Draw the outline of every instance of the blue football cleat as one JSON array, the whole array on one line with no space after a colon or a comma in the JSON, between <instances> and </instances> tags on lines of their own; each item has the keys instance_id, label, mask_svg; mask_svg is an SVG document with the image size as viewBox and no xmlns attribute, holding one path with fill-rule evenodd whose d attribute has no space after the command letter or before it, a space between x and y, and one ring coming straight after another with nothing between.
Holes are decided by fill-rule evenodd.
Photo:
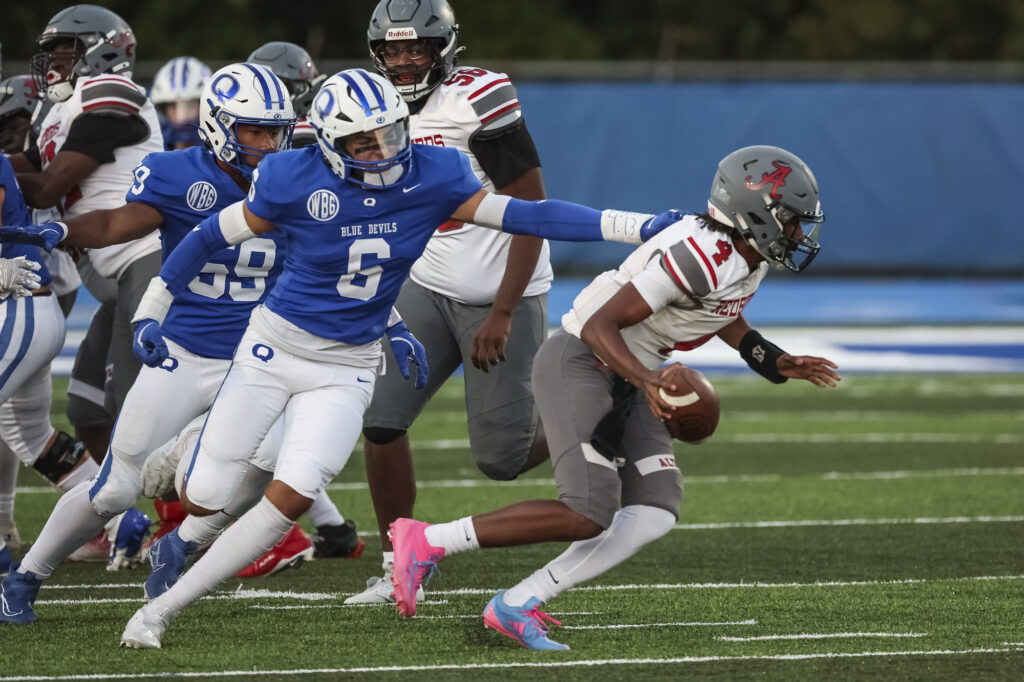
<instances>
[{"instance_id":1,"label":"blue football cleat","mask_svg":"<svg viewBox=\"0 0 1024 682\"><path fill-rule=\"evenodd\" d=\"M29 571L22 573L17 572L20 563L11 566L9 572L0 585L0 622L16 624L26 624L35 622L36 618L32 606L35 601L42 582L35 574Z\"/></svg>"},{"instance_id":2,"label":"blue football cleat","mask_svg":"<svg viewBox=\"0 0 1024 682\"><path fill-rule=\"evenodd\" d=\"M142 550L143 541L150 531L151 521L143 512L136 508L130 508L117 517L117 522L108 530L108 537L110 541L110 557L107 567L107 571L116 571L127 568L132 568L143 561Z\"/></svg>"},{"instance_id":3,"label":"blue football cleat","mask_svg":"<svg viewBox=\"0 0 1024 682\"><path fill-rule=\"evenodd\" d=\"M541 602L534 596L521 606L508 606L503 599L506 590L501 590L489 602L484 612L485 626L493 629L515 640L527 649L542 650L569 650L569 646L550 640L547 636L548 630L543 621L558 625L562 624L539 610Z\"/></svg>"},{"instance_id":4,"label":"blue football cleat","mask_svg":"<svg viewBox=\"0 0 1024 682\"><path fill-rule=\"evenodd\" d=\"M152 600L169 590L178 580L184 571L188 558L198 550L198 543L180 540L179 527L175 529L158 539L150 548L149 559L152 568L151 572L144 585L144 590L148 599Z\"/></svg>"}]
</instances>

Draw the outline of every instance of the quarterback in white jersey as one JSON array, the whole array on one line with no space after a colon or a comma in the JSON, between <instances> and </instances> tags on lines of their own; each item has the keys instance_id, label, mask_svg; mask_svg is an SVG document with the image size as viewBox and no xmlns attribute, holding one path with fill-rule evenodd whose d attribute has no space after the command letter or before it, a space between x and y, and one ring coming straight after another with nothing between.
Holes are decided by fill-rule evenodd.
<instances>
[{"instance_id":1,"label":"quarterback in white jersey","mask_svg":"<svg viewBox=\"0 0 1024 682\"><path fill-rule=\"evenodd\" d=\"M385 579L391 563L390 541L386 537L387 526L397 517L411 515L416 493L407 431L430 398L460 365L464 366L467 421L471 451L480 470L494 480L509 480L548 458L530 387L531 360L547 334L546 298L552 278L547 241L531 237L506 234L451 219L437 227L421 257L414 264L397 303L409 327L426 347L432 375L426 392L409 392L392 371L379 378L363 429L369 483L382 539ZM457 149L467 157L471 169L486 190L528 200L545 199L539 156L523 118L517 92L507 75L478 68L456 66L458 25L447 0L407 3L400 0L380 0L369 22L368 43L377 70L397 87L410 108L410 139L416 144ZM349 599L349 604L391 601L388 581L373 577L365 592Z\"/></svg>"},{"instance_id":2,"label":"quarterback in white jersey","mask_svg":"<svg viewBox=\"0 0 1024 682\"><path fill-rule=\"evenodd\" d=\"M662 423L674 409L659 392L671 384L657 368L672 350L694 348L716 335L736 349L754 370L774 383L801 378L824 388L840 381L831 360L788 354L766 340L745 321L741 313L771 265L801 271L819 250L815 237L822 216L816 182L808 167L795 155L773 146L741 148L723 159L714 178L707 214L686 216L637 249L618 270L602 274L578 296L562 327L538 350L533 369L533 388L548 438L559 499L521 502L492 512L435 525L402 518L391 525L395 556L393 581L397 607L407 617L416 613L415 591L445 555L482 547L505 547L552 541L574 541L563 553L517 585L494 596L483 611L485 625L531 649L565 650L570 647L549 638L547 622L556 622L539 609L543 603L572 587L608 571L672 529L678 518L682 494L682 476L675 463L671 437Z\"/></svg>"}]
</instances>

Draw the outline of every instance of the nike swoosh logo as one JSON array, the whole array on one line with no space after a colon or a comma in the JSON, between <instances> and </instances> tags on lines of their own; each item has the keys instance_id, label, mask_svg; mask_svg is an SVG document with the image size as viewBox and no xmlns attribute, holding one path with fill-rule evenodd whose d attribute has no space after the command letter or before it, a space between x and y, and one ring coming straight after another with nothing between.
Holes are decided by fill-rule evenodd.
<instances>
[{"instance_id":1,"label":"nike swoosh logo","mask_svg":"<svg viewBox=\"0 0 1024 682\"><path fill-rule=\"evenodd\" d=\"M548 569L549 575L554 583L555 584L559 584L559 582L554 576L551 572L550 569Z\"/></svg>"},{"instance_id":2,"label":"nike swoosh logo","mask_svg":"<svg viewBox=\"0 0 1024 682\"><path fill-rule=\"evenodd\" d=\"M403 193L407 193L417 188L423 184L419 183L411 187L408 187L402 189Z\"/></svg>"},{"instance_id":3,"label":"nike swoosh logo","mask_svg":"<svg viewBox=\"0 0 1024 682\"><path fill-rule=\"evenodd\" d=\"M360 377L357 377L357 382L364 383L371 383L370 380L364 379Z\"/></svg>"}]
</instances>

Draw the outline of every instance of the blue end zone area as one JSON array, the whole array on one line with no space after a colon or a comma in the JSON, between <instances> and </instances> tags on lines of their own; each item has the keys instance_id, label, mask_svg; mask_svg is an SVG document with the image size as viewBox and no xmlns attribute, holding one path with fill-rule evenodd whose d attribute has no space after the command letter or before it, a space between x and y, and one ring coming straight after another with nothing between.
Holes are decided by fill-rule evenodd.
<instances>
[{"instance_id":1,"label":"blue end zone area","mask_svg":"<svg viewBox=\"0 0 1024 682\"><path fill-rule=\"evenodd\" d=\"M793 353L827 357L839 364L841 373L858 372L1024 372L1024 281L993 279L837 279L807 277L771 272L744 312L749 322L783 348ZM737 353L716 339L696 351L676 354L673 359L709 372L749 372ZM68 321L68 341L53 366L54 374L69 375L77 348L98 303L83 289ZM561 316L570 309L573 299L591 280L587 278L557 278L548 297L549 322L552 328L560 326Z\"/></svg>"}]
</instances>

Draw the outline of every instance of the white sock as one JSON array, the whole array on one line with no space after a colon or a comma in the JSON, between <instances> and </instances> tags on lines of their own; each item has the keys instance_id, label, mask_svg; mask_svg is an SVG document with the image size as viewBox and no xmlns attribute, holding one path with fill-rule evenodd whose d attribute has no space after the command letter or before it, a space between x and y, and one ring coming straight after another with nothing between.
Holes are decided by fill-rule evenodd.
<instances>
[{"instance_id":1,"label":"white sock","mask_svg":"<svg viewBox=\"0 0 1024 682\"><path fill-rule=\"evenodd\" d=\"M313 501L312 505L308 513L311 521L316 528L324 526L339 526L344 524L345 520L337 507L330 498L326 491L321 491Z\"/></svg>"},{"instance_id":2,"label":"white sock","mask_svg":"<svg viewBox=\"0 0 1024 682\"><path fill-rule=\"evenodd\" d=\"M90 481L85 481L59 498L41 533L21 562L20 572L31 571L39 578L48 578L57 565L73 552L94 537L110 520L96 513L92 507L89 499Z\"/></svg>"},{"instance_id":3,"label":"white sock","mask_svg":"<svg viewBox=\"0 0 1024 682\"><path fill-rule=\"evenodd\" d=\"M63 492L66 493L83 482L91 479L99 470L99 466L90 456L85 455L77 467L67 474L57 483L57 487Z\"/></svg>"},{"instance_id":4,"label":"white sock","mask_svg":"<svg viewBox=\"0 0 1024 682\"><path fill-rule=\"evenodd\" d=\"M274 547L292 527L293 521L280 512L265 496L253 508L234 523L216 540L210 548L181 578L170 590L151 602L152 608L165 608L174 616L191 602L203 596Z\"/></svg>"},{"instance_id":5,"label":"white sock","mask_svg":"<svg viewBox=\"0 0 1024 682\"><path fill-rule=\"evenodd\" d=\"M634 555L646 544L668 533L675 524L676 518L671 512L660 508L642 505L635 505L622 508L617 512L609 528L594 538L573 543L559 556L505 593L504 600L510 606L521 606L532 597L537 597L541 602L545 602L572 587L600 575Z\"/></svg>"},{"instance_id":6,"label":"white sock","mask_svg":"<svg viewBox=\"0 0 1024 682\"><path fill-rule=\"evenodd\" d=\"M472 517L465 517L456 521L428 526L425 530L426 539L431 545L445 549L446 556L464 551L478 549L480 547L472 521Z\"/></svg>"},{"instance_id":7,"label":"white sock","mask_svg":"<svg viewBox=\"0 0 1024 682\"><path fill-rule=\"evenodd\" d=\"M18 459L10 449L0 443L0 524L13 525L14 503L19 463Z\"/></svg>"},{"instance_id":8,"label":"white sock","mask_svg":"<svg viewBox=\"0 0 1024 682\"><path fill-rule=\"evenodd\" d=\"M393 570L394 560L394 551L382 551L382 567L385 572L389 572Z\"/></svg>"},{"instance_id":9,"label":"white sock","mask_svg":"<svg viewBox=\"0 0 1024 682\"><path fill-rule=\"evenodd\" d=\"M187 542L194 542L201 546L212 540L235 519L222 511L211 515L203 517L188 515L178 528L178 534L180 539Z\"/></svg>"}]
</instances>

